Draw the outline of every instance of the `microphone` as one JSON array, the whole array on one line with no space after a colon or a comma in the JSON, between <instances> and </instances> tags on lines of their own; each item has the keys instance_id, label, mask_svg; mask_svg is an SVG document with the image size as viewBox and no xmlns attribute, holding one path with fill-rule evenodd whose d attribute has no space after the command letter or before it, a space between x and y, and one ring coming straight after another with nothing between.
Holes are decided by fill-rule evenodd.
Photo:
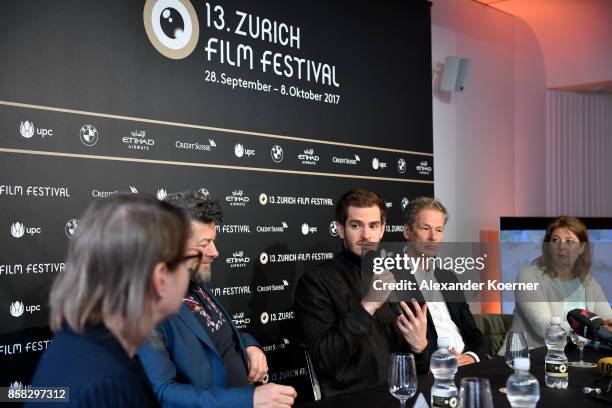
<instances>
[{"instance_id":1,"label":"microphone","mask_svg":"<svg viewBox=\"0 0 612 408\"><path fill-rule=\"evenodd\" d=\"M581 336L591 340L598 340L612 347L612 332L608 331L606 327L604 327L602 318L593 313L584 309L574 309L568 312L567 317L568 322L574 331Z\"/></svg>"}]
</instances>

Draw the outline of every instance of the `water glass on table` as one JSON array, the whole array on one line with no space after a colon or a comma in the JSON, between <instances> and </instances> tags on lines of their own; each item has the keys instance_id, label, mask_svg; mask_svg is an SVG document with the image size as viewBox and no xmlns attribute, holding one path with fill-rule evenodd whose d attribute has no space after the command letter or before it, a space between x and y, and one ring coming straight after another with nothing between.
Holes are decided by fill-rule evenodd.
<instances>
[{"instance_id":1,"label":"water glass on table","mask_svg":"<svg viewBox=\"0 0 612 408\"><path fill-rule=\"evenodd\" d=\"M579 350L580 356L580 361L568 362L568 365L572 367L583 368L592 368L597 366L596 364L588 362L583 361L583 350L585 346L589 340L581 336L572 329L570 333L570 338L573 344L576 345Z\"/></svg>"},{"instance_id":2,"label":"water glass on table","mask_svg":"<svg viewBox=\"0 0 612 408\"><path fill-rule=\"evenodd\" d=\"M529 349L527 344L526 337L525 333L521 331L509 331L506 336L505 362L510 368L514 369L514 358L529 358Z\"/></svg>"},{"instance_id":3,"label":"water glass on table","mask_svg":"<svg viewBox=\"0 0 612 408\"><path fill-rule=\"evenodd\" d=\"M404 408L407 400L411 398L415 395L417 388L417 375L415 366L414 355L407 353L393 353L391 357L391 364L389 370L388 384L391 395L400 401L401 407Z\"/></svg>"},{"instance_id":4,"label":"water glass on table","mask_svg":"<svg viewBox=\"0 0 612 408\"><path fill-rule=\"evenodd\" d=\"M466 377L461 380L459 396L459 406L462 408L492 408L493 406L492 397L489 380L484 378Z\"/></svg>"}]
</instances>

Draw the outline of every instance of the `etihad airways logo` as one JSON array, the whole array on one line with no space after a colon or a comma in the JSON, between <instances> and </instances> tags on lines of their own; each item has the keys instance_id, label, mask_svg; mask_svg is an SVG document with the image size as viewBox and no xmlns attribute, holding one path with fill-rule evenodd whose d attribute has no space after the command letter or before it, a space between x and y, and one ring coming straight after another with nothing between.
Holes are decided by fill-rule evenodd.
<instances>
[{"instance_id":1,"label":"etihad airways logo","mask_svg":"<svg viewBox=\"0 0 612 408\"><path fill-rule=\"evenodd\" d=\"M315 152L313 148L308 148L310 149L304 149L303 153L302 153L298 155L298 159L300 160L303 165L307 165L316 166L319 161L319 156L315 154Z\"/></svg>"},{"instance_id":2,"label":"etihad airways logo","mask_svg":"<svg viewBox=\"0 0 612 408\"><path fill-rule=\"evenodd\" d=\"M47 136L53 136L53 129L40 128L36 128L33 122L25 120L20 123L19 129L21 136L27 139L32 138L35 134L41 136L43 139Z\"/></svg>"},{"instance_id":3,"label":"etihad airways logo","mask_svg":"<svg viewBox=\"0 0 612 408\"><path fill-rule=\"evenodd\" d=\"M239 312L232 315L232 320L237 329L243 329L247 328L251 321L250 317L243 312Z\"/></svg>"},{"instance_id":4,"label":"etihad airways logo","mask_svg":"<svg viewBox=\"0 0 612 408\"><path fill-rule=\"evenodd\" d=\"M234 190L230 195L226 196L226 202L228 202L230 206L239 206L243 207L247 205L249 203L250 199L247 195L245 195L243 190Z\"/></svg>"},{"instance_id":5,"label":"etihad airways logo","mask_svg":"<svg viewBox=\"0 0 612 408\"><path fill-rule=\"evenodd\" d=\"M416 167L418 174L425 175L430 175L431 171L432 171L432 167L430 166L429 165L427 160L423 161L421 161Z\"/></svg>"},{"instance_id":6,"label":"etihad airways logo","mask_svg":"<svg viewBox=\"0 0 612 408\"><path fill-rule=\"evenodd\" d=\"M142 130L135 130L131 132L131 136L126 136L122 138L122 142L127 145L129 149L136 150L143 150L147 151L155 145L155 140L151 138L146 138L146 131Z\"/></svg>"},{"instance_id":7,"label":"etihad airways logo","mask_svg":"<svg viewBox=\"0 0 612 408\"><path fill-rule=\"evenodd\" d=\"M243 250L239 250L241 251L236 251L232 253L232 257L230 257L226 258L226 262L230 267L231 268L243 268L247 266L250 262L251 261L250 257L246 256Z\"/></svg>"}]
</instances>

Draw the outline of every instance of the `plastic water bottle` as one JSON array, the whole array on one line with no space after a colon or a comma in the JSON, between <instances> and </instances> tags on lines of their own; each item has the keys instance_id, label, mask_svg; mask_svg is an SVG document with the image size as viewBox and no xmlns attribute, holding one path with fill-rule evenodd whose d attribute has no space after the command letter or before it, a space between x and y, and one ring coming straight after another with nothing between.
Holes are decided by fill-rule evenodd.
<instances>
[{"instance_id":1,"label":"plastic water bottle","mask_svg":"<svg viewBox=\"0 0 612 408\"><path fill-rule=\"evenodd\" d=\"M508 378L506 385L507 393L507 397L512 408L535 408L540 396L540 392L538 380L534 376L529 373L530 361L528 358L520 357L514 358L514 365L515 373Z\"/></svg>"},{"instance_id":2,"label":"plastic water bottle","mask_svg":"<svg viewBox=\"0 0 612 408\"><path fill-rule=\"evenodd\" d=\"M446 337L438 337L437 343L438 349L432 354L430 367L435 379L431 391L431 408L438 408L456 407L458 402L458 390L455 384L454 379L458 366L457 359L453 353L449 350L450 344L450 339Z\"/></svg>"},{"instance_id":3,"label":"plastic water bottle","mask_svg":"<svg viewBox=\"0 0 612 408\"><path fill-rule=\"evenodd\" d=\"M565 331L560 325L561 321L561 317L551 317L551 324L547 329L545 333L545 342L548 348L548 352L545 358L545 382L548 387L553 388L566 389L568 386L568 360L564 352L564 349L567 342L567 335Z\"/></svg>"}]
</instances>

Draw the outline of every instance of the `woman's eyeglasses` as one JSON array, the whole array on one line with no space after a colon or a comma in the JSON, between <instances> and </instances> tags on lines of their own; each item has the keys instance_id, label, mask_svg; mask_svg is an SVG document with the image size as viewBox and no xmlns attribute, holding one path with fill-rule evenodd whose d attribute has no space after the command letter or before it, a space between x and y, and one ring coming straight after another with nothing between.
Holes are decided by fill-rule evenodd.
<instances>
[{"instance_id":1,"label":"woman's eyeglasses","mask_svg":"<svg viewBox=\"0 0 612 408\"><path fill-rule=\"evenodd\" d=\"M197 271L198 271L202 262L203 254L203 253L198 251L197 254L192 255L188 255L184 257L183 258L183 262L188 268L190 272Z\"/></svg>"}]
</instances>

